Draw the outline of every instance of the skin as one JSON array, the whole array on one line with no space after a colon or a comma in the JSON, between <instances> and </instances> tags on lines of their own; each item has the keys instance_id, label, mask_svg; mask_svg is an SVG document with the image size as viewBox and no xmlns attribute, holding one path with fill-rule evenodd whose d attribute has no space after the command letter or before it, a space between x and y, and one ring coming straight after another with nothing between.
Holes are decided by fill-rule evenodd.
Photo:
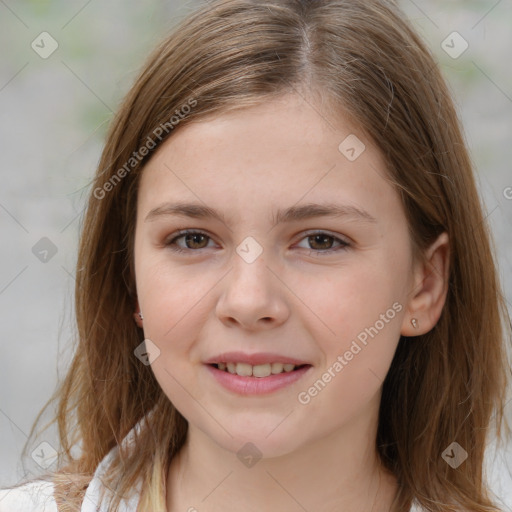
<instances>
[{"instance_id":1,"label":"skin","mask_svg":"<svg viewBox=\"0 0 512 512\"><path fill-rule=\"evenodd\" d=\"M186 443L172 463L168 476L167 511L278 511L388 511L397 489L396 479L380 468L374 447L382 385L401 335L414 336L430 331L439 318L446 298L448 240L445 233L427 250L427 264L413 261L406 219L397 191L385 180L384 162L377 148L341 114L335 122L299 95L290 94L260 105L180 127L159 149L143 172L139 189L134 253L138 306L142 310L144 333L161 351L150 367L166 395L190 424ZM227 350L274 352L300 358L314 365L308 377L269 395L243 397L218 385L202 362ZM376 218L376 223L342 217L316 217L273 226L272 215L279 207L326 202L359 206ZM372 326L396 302L403 307L323 389L306 404L298 403L298 393L308 390L366 328ZM205 204L222 212L227 221L161 215L145 220L151 210L167 202L180 200ZM356 134L367 148L355 161L350 161L337 148L349 134ZM248 236L254 238L264 251L250 264L235 251ZM263 454L253 467L243 465L236 453L249 441ZM196 229L206 236L179 238L174 244L187 252L177 253L164 244L184 229ZM349 248L334 250L342 245L337 239L350 243ZM418 330L410 324L413 317L419 321ZM321 230L328 238L311 236Z\"/></svg>"}]
</instances>

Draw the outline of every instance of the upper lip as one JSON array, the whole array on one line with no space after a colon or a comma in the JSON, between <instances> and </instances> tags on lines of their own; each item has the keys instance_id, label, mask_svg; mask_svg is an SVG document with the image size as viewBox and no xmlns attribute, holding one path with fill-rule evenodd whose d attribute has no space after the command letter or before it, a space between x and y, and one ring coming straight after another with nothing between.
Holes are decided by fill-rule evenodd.
<instances>
[{"instance_id":1,"label":"upper lip","mask_svg":"<svg viewBox=\"0 0 512 512\"><path fill-rule=\"evenodd\" d=\"M311 363L295 358L274 353L257 353L249 354L242 352L224 352L209 359L203 362L206 364L212 364L232 362L235 363L246 363L253 366L270 363L274 363L293 364L297 366Z\"/></svg>"}]
</instances>

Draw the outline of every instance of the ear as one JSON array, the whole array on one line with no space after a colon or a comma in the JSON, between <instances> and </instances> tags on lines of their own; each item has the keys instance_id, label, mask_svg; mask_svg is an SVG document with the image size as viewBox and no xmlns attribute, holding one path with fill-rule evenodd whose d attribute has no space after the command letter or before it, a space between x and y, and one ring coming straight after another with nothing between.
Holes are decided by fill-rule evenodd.
<instances>
[{"instance_id":1,"label":"ear","mask_svg":"<svg viewBox=\"0 0 512 512\"><path fill-rule=\"evenodd\" d=\"M138 300L136 300L136 306L135 311L133 315L136 325L141 328L143 327L143 320L142 313L141 313L139 305Z\"/></svg>"},{"instance_id":2,"label":"ear","mask_svg":"<svg viewBox=\"0 0 512 512\"><path fill-rule=\"evenodd\" d=\"M402 325L401 334L410 337L427 333L435 326L441 315L448 289L450 251L449 244L449 238L446 232L443 232L425 253L427 263L417 262L414 272L414 282L411 290ZM412 318L417 319L418 328L414 328L411 322Z\"/></svg>"}]
</instances>

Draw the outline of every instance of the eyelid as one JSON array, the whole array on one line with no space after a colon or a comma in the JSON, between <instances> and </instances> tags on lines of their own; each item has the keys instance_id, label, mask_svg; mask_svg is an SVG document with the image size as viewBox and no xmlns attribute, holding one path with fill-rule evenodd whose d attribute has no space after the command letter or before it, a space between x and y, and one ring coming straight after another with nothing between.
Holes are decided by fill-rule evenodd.
<instances>
[{"instance_id":1,"label":"eyelid","mask_svg":"<svg viewBox=\"0 0 512 512\"><path fill-rule=\"evenodd\" d=\"M170 235L165 238L162 244L164 246L169 246L173 242L178 239L184 236L191 234L191 235L196 234L204 235L211 240L215 242L215 239L208 231L200 229L192 228L186 228L177 231ZM186 250L193 251L191 248Z\"/></svg>"},{"instance_id":2,"label":"eyelid","mask_svg":"<svg viewBox=\"0 0 512 512\"><path fill-rule=\"evenodd\" d=\"M318 234L324 234L347 244L348 245L352 245L354 242L348 236L334 233L328 230L318 229L308 230L304 232L301 232L301 236L300 240L306 237L311 236Z\"/></svg>"},{"instance_id":3,"label":"eyelid","mask_svg":"<svg viewBox=\"0 0 512 512\"><path fill-rule=\"evenodd\" d=\"M302 248L309 256L316 257L326 257L338 254L341 251L346 251L352 248L353 244L352 242L347 240L343 235L338 235L326 230L316 229L318 230L312 230L301 233L301 237L297 243L301 242L312 236L319 235L325 235L330 238L334 239L334 243L338 242L340 246L322 250L317 250Z\"/></svg>"},{"instance_id":4,"label":"eyelid","mask_svg":"<svg viewBox=\"0 0 512 512\"><path fill-rule=\"evenodd\" d=\"M300 248L309 252L307 254L316 256L331 255L340 251L350 249L353 245L353 241L348 237L344 235L340 235L333 233L328 230L316 229L304 231L300 233L300 238L294 243L298 243L312 236L319 235L326 235L341 244L337 247L321 250L317 250ZM193 235L195 234L204 235L210 240L215 242L215 240L208 231L195 228L189 228L180 230L165 238L162 245L177 253L186 253L191 254L195 252L200 252L208 247L197 249L181 248L176 243L177 240L187 235Z\"/></svg>"}]
</instances>

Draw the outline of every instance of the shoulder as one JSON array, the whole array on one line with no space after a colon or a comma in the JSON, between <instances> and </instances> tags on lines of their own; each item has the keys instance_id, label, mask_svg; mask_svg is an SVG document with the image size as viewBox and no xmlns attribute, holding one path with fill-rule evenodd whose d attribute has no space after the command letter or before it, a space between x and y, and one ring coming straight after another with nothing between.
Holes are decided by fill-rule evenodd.
<instances>
[{"instance_id":1,"label":"shoulder","mask_svg":"<svg viewBox=\"0 0 512 512\"><path fill-rule=\"evenodd\" d=\"M58 512L57 506L53 495L54 487L52 482L41 480L36 480L17 487L0 489L0 512Z\"/></svg>"},{"instance_id":2,"label":"shoulder","mask_svg":"<svg viewBox=\"0 0 512 512\"><path fill-rule=\"evenodd\" d=\"M0 488L0 512L59 512L54 496L54 485L51 481L36 479L19 486L11 488ZM81 512L108 512L108 506L104 501L100 501L101 490L105 492L106 497L111 497L112 490L104 486L102 478L108 471L113 458L119 449L116 445L104 458L97 467L86 491L81 508ZM122 499L120 505L120 511L127 512L136 512L143 482L139 479L130 496ZM154 414L156 407L135 425L125 438L122 443L134 448L136 439L136 435L143 426L145 421Z\"/></svg>"}]
</instances>

